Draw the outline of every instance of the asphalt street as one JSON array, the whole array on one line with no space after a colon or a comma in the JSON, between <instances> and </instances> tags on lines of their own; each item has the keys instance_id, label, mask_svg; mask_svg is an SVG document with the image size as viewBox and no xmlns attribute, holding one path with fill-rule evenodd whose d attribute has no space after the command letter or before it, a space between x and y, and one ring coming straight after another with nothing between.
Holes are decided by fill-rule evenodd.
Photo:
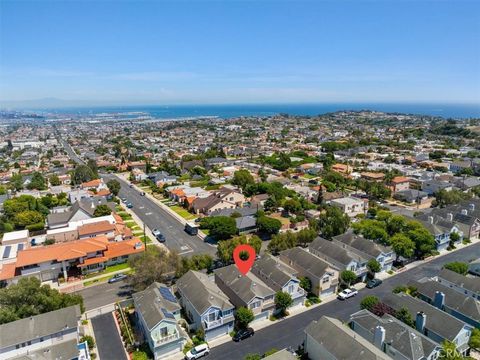
<instances>
[{"instance_id":1,"label":"asphalt street","mask_svg":"<svg viewBox=\"0 0 480 360\"><path fill-rule=\"evenodd\" d=\"M352 313L360 310L360 300L367 295L375 295L381 298L392 291L394 287L425 277L434 277L445 263L453 261L469 261L480 257L480 244L476 244L448 254L385 280L379 287L372 289L362 289L356 297L344 301L336 300L317 307L293 317L282 320L256 332L254 336L238 343L231 341L211 349L209 358L217 360L228 359L228 360L243 359L248 354L262 354L273 348L282 349L290 346L295 349L303 342L304 335L303 330L313 320L317 320L324 315L346 321Z\"/></svg>"},{"instance_id":2,"label":"asphalt street","mask_svg":"<svg viewBox=\"0 0 480 360\"><path fill-rule=\"evenodd\" d=\"M184 226L167 211L160 207L155 202L140 194L135 188L130 188L127 182L120 178L110 174L101 174L105 182L111 179L117 179L121 184L121 189L118 196L121 198L126 198L133 206L132 210L150 230L159 229L166 239L165 246L171 250L177 251L180 255L207 254L215 256L216 252L216 248L208 243L204 242L200 237L187 234L184 230ZM138 225L143 228L143 223Z\"/></svg>"},{"instance_id":3,"label":"asphalt street","mask_svg":"<svg viewBox=\"0 0 480 360\"><path fill-rule=\"evenodd\" d=\"M109 313L98 316L91 319L95 335L96 343L99 354L99 358L102 360L127 360L125 350L113 317L113 313Z\"/></svg>"},{"instance_id":4,"label":"asphalt street","mask_svg":"<svg viewBox=\"0 0 480 360\"><path fill-rule=\"evenodd\" d=\"M116 302L120 300L125 299L131 296L131 287L124 281L120 281L111 284L107 283L91 286L77 292L83 297L85 309L88 311L97 308Z\"/></svg>"}]
</instances>

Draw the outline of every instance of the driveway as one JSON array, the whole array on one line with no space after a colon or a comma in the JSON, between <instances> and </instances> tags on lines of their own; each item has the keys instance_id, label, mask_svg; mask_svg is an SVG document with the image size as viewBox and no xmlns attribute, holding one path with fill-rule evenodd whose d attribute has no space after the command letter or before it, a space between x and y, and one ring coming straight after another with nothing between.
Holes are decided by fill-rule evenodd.
<instances>
[{"instance_id":1,"label":"driveway","mask_svg":"<svg viewBox=\"0 0 480 360\"><path fill-rule=\"evenodd\" d=\"M97 316L91 319L100 360L126 360L128 359L125 352L123 343L121 339L112 313L109 313Z\"/></svg>"}]
</instances>

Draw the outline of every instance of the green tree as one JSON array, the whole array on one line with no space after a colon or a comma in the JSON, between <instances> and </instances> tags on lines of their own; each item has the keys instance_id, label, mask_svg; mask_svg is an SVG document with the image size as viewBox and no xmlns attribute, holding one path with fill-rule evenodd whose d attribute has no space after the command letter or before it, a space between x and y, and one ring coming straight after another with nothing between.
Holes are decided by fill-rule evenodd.
<instances>
[{"instance_id":1,"label":"green tree","mask_svg":"<svg viewBox=\"0 0 480 360\"><path fill-rule=\"evenodd\" d=\"M30 182L27 186L28 189L34 189L41 190L45 190L47 186L46 185L46 181L42 174L38 172L33 172L31 177Z\"/></svg>"},{"instance_id":2,"label":"green tree","mask_svg":"<svg viewBox=\"0 0 480 360\"><path fill-rule=\"evenodd\" d=\"M177 277L181 277L184 274L190 270L208 270L212 268L213 264L213 257L207 254L196 254L190 257L181 257L181 265L176 274Z\"/></svg>"},{"instance_id":3,"label":"green tree","mask_svg":"<svg viewBox=\"0 0 480 360\"><path fill-rule=\"evenodd\" d=\"M465 359L462 355L457 349L455 343L446 340L442 342L442 350L441 348L439 359L442 360L463 360Z\"/></svg>"},{"instance_id":4,"label":"green tree","mask_svg":"<svg viewBox=\"0 0 480 360\"><path fill-rule=\"evenodd\" d=\"M115 196L117 196L118 195L121 188L121 185L119 181L115 179L111 179L106 184L111 193Z\"/></svg>"},{"instance_id":5,"label":"green tree","mask_svg":"<svg viewBox=\"0 0 480 360\"><path fill-rule=\"evenodd\" d=\"M406 307L402 307L397 311L395 313L395 317L409 326L414 327L414 321L412 316L408 309Z\"/></svg>"},{"instance_id":6,"label":"green tree","mask_svg":"<svg viewBox=\"0 0 480 360\"><path fill-rule=\"evenodd\" d=\"M30 225L44 222L44 218L42 214L37 211L31 210L25 210L27 211L23 211L16 214L13 220L17 228L24 228Z\"/></svg>"},{"instance_id":7,"label":"green tree","mask_svg":"<svg viewBox=\"0 0 480 360\"><path fill-rule=\"evenodd\" d=\"M99 177L98 174L98 167L96 161L94 159L90 159L87 161L87 165L91 170L93 174L93 179L95 179Z\"/></svg>"},{"instance_id":8,"label":"green tree","mask_svg":"<svg viewBox=\"0 0 480 360\"><path fill-rule=\"evenodd\" d=\"M370 295L366 296L361 300L360 305L361 309L365 309L371 311L376 305L380 303L380 301L378 297L373 295Z\"/></svg>"},{"instance_id":9,"label":"green tree","mask_svg":"<svg viewBox=\"0 0 480 360\"><path fill-rule=\"evenodd\" d=\"M296 214L300 212L302 210L302 206L300 202L297 200L293 199L289 199L285 201L283 205L284 209L290 213Z\"/></svg>"},{"instance_id":10,"label":"green tree","mask_svg":"<svg viewBox=\"0 0 480 360\"><path fill-rule=\"evenodd\" d=\"M261 355L257 354L247 354L244 359L245 360L260 360L262 359Z\"/></svg>"},{"instance_id":11,"label":"green tree","mask_svg":"<svg viewBox=\"0 0 480 360\"><path fill-rule=\"evenodd\" d=\"M213 217L203 218L200 223L200 227L204 229L209 229L211 236L218 240L225 240L230 238L236 234L238 230L236 226L236 222L235 219L227 216L217 216Z\"/></svg>"},{"instance_id":12,"label":"green tree","mask_svg":"<svg viewBox=\"0 0 480 360\"><path fill-rule=\"evenodd\" d=\"M285 315L288 308L289 307L293 304L293 300L290 294L286 292L280 291L278 291L275 295L275 300L274 298L276 308L279 312L281 315Z\"/></svg>"},{"instance_id":13,"label":"green tree","mask_svg":"<svg viewBox=\"0 0 480 360\"><path fill-rule=\"evenodd\" d=\"M350 218L345 214L338 208L334 206L328 206L325 212L321 213L319 220L319 226L321 235L326 239L330 239L334 236L342 234L346 232L349 226L350 222Z\"/></svg>"},{"instance_id":14,"label":"green tree","mask_svg":"<svg viewBox=\"0 0 480 360\"><path fill-rule=\"evenodd\" d=\"M300 281L299 286L303 289L308 293L311 293L312 289L312 281L307 277L300 277L299 279Z\"/></svg>"},{"instance_id":15,"label":"green tree","mask_svg":"<svg viewBox=\"0 0 480 360\"><path fill-rule=\"evenodd\" d=\"M374 277L376 273L380 272L381 270L381 264L375 259L373 258L368 261L366 266L369 271L373 276Z\"/></svg>"},{"instance_id":16,"label":"green tree","mask_svg":"<svg viewBox=\"0 0 480 360\"><path fill-rule=\"evenodd\" d=\"M23 176L19 173L15 173L17 174L12 175L10 181L10 187L14 189L12 190L18 191L22 190L24 181L23 180Z\"/></svg>"},{"instance_id":17,"label":"green tree","mask_svg":"<svg viewBox=\"0 0 480 360\"><path fill-rule=\"evenodd\" d=\"M239 186L242 190L246 190L247 185L255 184L255 181L253 177L249 171L245 169L240 169L242 170L235 171L233 176L232 183L233 184Z\"/></svg>"},{"instance_id":18,"label":"green tree","mask_svg":"<svg viewBox=\"0 0 480 360\"><path fill-rule=\"evenodd\" d=\"M408 231L407 235L415 244L416 249L416 253L418 257L422 257L431 253L436 248L434 236L424 227L420 224L421 225L412 230Z\"/></svg>"},{"instance_id":19,"label":"green tree","mask_svg":"<svg viewBox=\"0 0 480 360\"><path fill-rule=\"evenodd\" d=\"M94 217L98 217L110 215L112 212L112 210L105 204L100 204L99 206L98 204L94 211Z\"/></svg>"},{"instance_id":20,"label":"green tree","mask_svg":"<svg viewBox=\"0 0 480 360\"><path fill-rule=\"evenodd\" d=\"M397 262L400 257L407 259L411 258L414 254L415 250L415 244L409 237L401 233L393 235L390 241L392 248L396 254L396 258Z\"/></svg>"},{"instance_id":21,"label":"green tree","mask_svg":"<svg viewBox=\"0 0 480 360\"><path fill-rule=\"evenodd\" d=\"M254 315L252 310L245 307L239 307L236 312L235 314L235 318L237 326L239 329L243 329L248 327L249 323L253 321L254 319Z\"/></svg>"},{"instance_id":22,"label":"green tree","mask_svg":"<svg viewBox=\"0 0 480 360\"><path fill-rule=\"evenodd\" d=\"M274 255L278 255L281 251L292 248L297 246L298 240L297 234L296 234L291 231L288 231L283 233L277 234L272 236L272 238L267 247L268 251Z\"/></svg>"},{"instance_id":23,"label":"green tree","mask_svg":"<svg viewBox=\"0 0 480 360\"><path fill-rule=\"evenodd\" d=\"M176 273L181 265L179 255L173 251L168 252L155 246L152 246L146 251L130 259L129 260L129 264L133 271L132 275L129 276L128 280L135 290L139 291L144 289L154 282L164 282L168 279L168 274Z\"/></svg>"},{"instance_id":24,"label":"green tree","mask_svg":"<svg viewBox=\"0 0 480 360\"><path fill-rule=\"evenodd\" d=\"M59 179L58 175L54 174L53 174L49 176L49 182L51 186L56 186L61 185L60 179Z\"/></svg>"},{"instance_id":25,"label":"green tree","mask_svg":"<svg viewBox=\"0 0 480 360\"><path fill-rule=\"evenodd\" d=\"M480 329L476 328L474 328L471 334L469 344L470 347L478 351L479 349L480 351Z\"/></svg>"},{"instance_id":26,"label":"green tree","mask_svg":"<svg viewBox=\"0 0 480 360\"><path fill-rule=\"evenodd\" d=\"M236 247L241 244L248 244L252 246L255 250L256 254L259 254L261 249L262 244L262 240L257 236L253 236L249 237L245 236L237 236L229 240L219 241L217 245L217 257L223 262L227 264L233 262L233 252Z\"/></svg>"},{"instance_id":27,"label":"green tree","mask_svg":"<svg viewBox=\"0 0 480 360\"><path fill-rule=\"evenodd\" d=\"M435 198L435 204L440 207L444 207L448 205L457 204L461 202L470 198L471 194L463 192L463 191L455 189L449 191L442 189L434 194Z\"/></svg>"},{"instance_id":28,"label":"green tree","mask_svg":"<svg viewBox=\"0 0 480 360\"><path fill-rule=\"evenodd\" d=\"M276 234L280 231L282 224L280 220L265 216L259 216L257 219L257 226L259 231L263 233L269 234L271 235Z\"/></svg>"},{"instance_id":29,"label":"green tree","mask_svg":"<svg viewBox=\"0 0 480 360\"><path fill-rule=\"evenodd\" d=\"M26 277L20 279L17 284L13 284L0 290L0 324L21 319L56 310L74 305L79 305L82 312L84 311L83 304L83 298L77 294L64 294L55 289L51 289L49 285L41 285L40 280L34 277Z\"/></svg>"},{"instance_id":30,"label":"green tree","mask_svg":"<svg viewBox=\"0 0 480 360\"><path fill-rule=\"evenodd\" d=\"M93 337L89 335L85 335L80 338L80 343L87 342L87 345L90 351L91 350L95 347L95 341Z\"/></svg>"},{"instance_id":31,"label":"green tree","mask_svg":"<svg viewBox=\"0 0 480 360\"><path fill-rule=\"evenodd\" d=\"M340 273L340 278L342 282L348 286L350 286L352 282L354 282L357 278L357 276L353 271L349 270L345 270Z\"/></svg>"},{"instance_id":32,"label":"green tree","mask_svg":"<svg viewBox=\"0 0 480 360\"><path fill-rule=\"evenodd\" d=\"M455 272L462 275L466 275L468 272L468 264L464 262L454 261L456 262L451 262L444 265L444 268Z\"/></svg>"},{"instance_id":33,"label":"green tree","mask_svg":"<svg viewBox=\"0 0 480 360\"><path fill-rule=\"evenodd\" d=\"M71 175L73 185L78 185L84 182L87 182L92 180L95 179L95 175L91 168L89 166L85 165L78 165L74 170L72 176Z\"/></svg>"}]
</instances>

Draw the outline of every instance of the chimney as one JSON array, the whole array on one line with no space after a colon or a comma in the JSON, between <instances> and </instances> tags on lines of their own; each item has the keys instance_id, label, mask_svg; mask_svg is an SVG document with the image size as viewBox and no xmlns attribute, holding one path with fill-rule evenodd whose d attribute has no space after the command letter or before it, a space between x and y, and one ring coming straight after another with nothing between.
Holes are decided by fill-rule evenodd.
<instances>
[{"instance_id":1,"label":"chimney","mask_svg":"<svg viewBox=\"0 0 480 360\"><path fill-rule=\"evenodd\" d=\"M433 220L434 220L433 216L429 216L428 219L430 224L433 224Z\"/></svg>"},{"instance_id":2,"label":"chimney","mask_svg":"<svg viewBox=\"0 0 480 360\"><path fill-rule=\"evenodd\" d=\"M416 320L415 325L417 330L423 334L426 322L426 314L422 311L420 312L418 312L416 316Z\"/></svg>"},{"instance_id":3,"label":"chimney","mask_svg":"<svg viewBox=\"0 0 480 360\"><path fill-rule=\"evenodd\" d=\"M467 215L468 214L468 210L466 209L462 209L461 212L462 215Z\"/></svg>"},{"instance_id":4,"label":"chimney","mask_svg":"<svg viewBox=\"0 0 480 360\"><path fill-rule=\"evenodd\" d=\"M383 347L385 340L385 335L386 331L385 331L384 327L380 326L376 326L375 329L374 334L374 338L373 342L376 347L383 351Z\"/></svg>"},{"instance_id":5,"label":"chimney","mask_svg":"<svg viewBox=\"0 0 480 360\"><path fill-rule=\"evenodd\" d=\"M447 219L449 222L453 222L453 215L452 213L448 213L447 215Z\"/></svg>"},{"instance_id":6,"label":"chimney","mask_svg":"<svg viewBox=\"0 0 480 360\"><path fill-rule=\"evenodd\" d=\"M445 309L444 308L445 300L445 295L443 292L437 291L435 293L434 302L434 306L441 310Z\"/></svg>"},{"instance_id":7,"label":"chimney","mask_svg":"<svg viewBox=\"0 0 480 360\"><path fill-rule=\"evenodd\" d=\"M470 211L473 211L471 212L475 211L475 204L474 203L470 203L469 206Z\"/></svg>"}]
</instances>

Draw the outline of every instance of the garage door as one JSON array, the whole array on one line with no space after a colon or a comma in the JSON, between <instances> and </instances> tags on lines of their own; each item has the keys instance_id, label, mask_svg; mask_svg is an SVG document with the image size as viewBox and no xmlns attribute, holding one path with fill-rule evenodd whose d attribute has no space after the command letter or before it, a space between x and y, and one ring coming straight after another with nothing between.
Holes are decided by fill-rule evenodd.
<instances>
[{"instance_id":1,"label":"garage door","mask_svg":"<svg viewBox=\"0 0 480 360\"><path fill-rule=\"evenodd\" d=\"M330 287L330 288L323 290L320 295L322 296L326 296L331 295L334 293L334 287Z\"/></svg>"},{"instance_id":2,"label":"garage door","mask_svg":"<svg viewBox=\"0 0 480 360\"><path fill-rule=\"evenodd\" d=\"M41 280L42 282L56 280L58 276L58 272L54 271L52 272L45 272L41 273Z\"/></svg>"},{"instance_id":3,"label":"garage door","mask_svg":"<svg viewBox=\"0 0 480 360\"><path fill-rule=\"evenodd\" d=\"M211 340L219 336L225 335L228 334L230 329L229 329L228 325L224 325L210 330L206 333L206 338L207 340Z\"/></svg>"},{"instance_id":4,"label":"garage door","mask_svg":"<svg viewBox=\"0 0 480 360\"><path fill-rule=\"evenodd\" d=\"M254 321L256 321L265 320L269 318L269 313L270 312L266 311L262 313L260 313L257 315L255 317Z\"/></svg>"}]
</instances>

